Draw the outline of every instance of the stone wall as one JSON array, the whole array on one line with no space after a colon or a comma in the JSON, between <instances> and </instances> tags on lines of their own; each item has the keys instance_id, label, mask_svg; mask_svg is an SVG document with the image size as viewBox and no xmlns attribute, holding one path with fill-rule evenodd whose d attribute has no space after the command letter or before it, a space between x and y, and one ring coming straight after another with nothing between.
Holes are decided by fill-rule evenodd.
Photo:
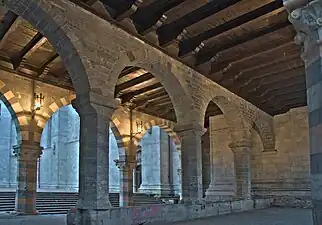
<instances>
[{"instance_id":1,"label":"stone wall","mask_svg":"<svg viewBox=\"0 0 322 225\"><path fill-rule=\"evenodd\" d=\"M258 199L254 200L249 200L214 202L209 202L203 201L191 204L180 204L158 205L150 205L134 207L130 207L112 208L106 211L98 211L92 212L91 217L101 221L101 225L120 224L125 225L156 224L172 223L175 222L190 220L201 218L218 216L241 212L250 211L256 209L262 209L269 208L271 204L271 200L267 199ZM75 218L75 213L69 213L67 216L67 225L71 225L74 224Z\"/></svg>"},{"instance_id":2,"label":"stone wall","mask_svg":"<svg viewBox=\"0 0 322 225\"><path fill-rule=\"evenodd\" d=\"M308 132L308 127L306 107L293 109L285 114L278 115L274 117L274 126L276 145L277 151L265 152L262 141L255 126L252 128L252 161L251 165L252 181L252 193L254 197L270 197L274 199L274 204L276 205L305 207L310 206L309 165ZM210 118L210 128L211 154L213 178L210 187L206 192L207 198L221 199L225 196L230 197L234 195L235 189L233 154L228 146L231 142L226 119L223 115Z\"/></svg>"},{"instance_id":3,"label":"stone wall","mask_svg":"<svg viewBox=\"0 0 322 225\"><path fill-rule=\"evenodd\" d=\"M274 204L279 205L298 206L305 207L310 206L310 186L309 159L308 128L307 107L302 107L293 109L286 113L274 117L274 127L277 153L263 153L257 148L253 153L253 191L255 196L274 196L275 200Z\"/></svg>"}]
</instances>

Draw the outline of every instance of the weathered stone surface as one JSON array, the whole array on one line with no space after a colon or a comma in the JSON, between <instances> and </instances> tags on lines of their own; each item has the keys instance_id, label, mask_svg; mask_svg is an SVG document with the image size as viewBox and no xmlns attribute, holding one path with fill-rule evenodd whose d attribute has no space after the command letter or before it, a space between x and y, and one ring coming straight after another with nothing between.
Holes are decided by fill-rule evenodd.
<instances>
[{"instance_id":1,"label":"weathered stone surface","mask_svg":"<svg viewBox=\"0 0 322 225\"><path fill-rule=\"evenodd\" d=\"M138 207L133 207L113 208L108 210L108 212L100 212L98 211L90 216L96 221L100 221L104 225L114 224L131 225L137 225L147 223L155 223L160 222L164 223L171 222L176 222L207 217L230 214L236 212L243 212L253 210L255 204L258 209L270 208L271 200L267 199L263 200L246 200L223 202L208 202L202 201L198 203L190 204L159 205L154 205Z\"/></svg>"}]
</instances>

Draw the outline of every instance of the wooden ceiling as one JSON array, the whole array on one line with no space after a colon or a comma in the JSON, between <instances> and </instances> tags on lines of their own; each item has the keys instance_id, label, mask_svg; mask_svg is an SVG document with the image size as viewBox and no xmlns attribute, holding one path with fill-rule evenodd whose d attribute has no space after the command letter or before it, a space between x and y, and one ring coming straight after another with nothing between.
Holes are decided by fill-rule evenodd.
<instances>
[{"instance_id":1,"label":"wooden ceiling","mask_svg":"<svg viewBox=\"0 0 322 225\"><path fill-rule=\"evenodd\" d=\"M282 0L215 0L211 1L201 0L102 0L98 2L94 0L70 0L80 6L122 27L134 35L139 37L196 70L272 115L283 113L292 108L306 105L305 76L304 66L300 56L300 48L292 42L296 32L288 21ZM0 69L13 71L21 75L26 76L66 88L73 89L69 76L60 59L48 41L29 24L19 18L11 12L7 12L3 17L0 29L1 42ZM171 120L175 121L175 115L170 99L160 83L156 81L153 75L139 68L131 67L126 67L120 75L115 94L124 104L131 103L136 109ZM217 105L211 104L207 111L207 116L214 115L221 113Z\"/></svg>"}]
</instances>

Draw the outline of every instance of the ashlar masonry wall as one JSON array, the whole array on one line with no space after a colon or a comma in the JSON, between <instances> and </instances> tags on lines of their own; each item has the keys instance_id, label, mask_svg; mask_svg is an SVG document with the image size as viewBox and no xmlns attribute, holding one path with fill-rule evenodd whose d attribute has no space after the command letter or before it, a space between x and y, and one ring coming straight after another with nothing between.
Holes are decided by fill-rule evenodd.
<instances>
[{"instance_id":1,"label":"ashlar masonry wall","mask_svg":"<svg viewBox=\"0 0 322 225\"><path fill-rule=\"evenodd\" d=\"M275 205L305 207L310 207L309 164L308 127L306 107L302 107L293 109L286 113L274 117L274 129L276 144L276 152L264 152L261 139L255 127L252 131L252 161L251 165L252 181L252 193L254 197L272 197ZM213 172L211 184L206 193L208 198L220 198L232 196L235 191L233 156L232 152L228 146L231 141L229 137L227 124L223 115L210 118L210 139L212 172Z\"/></svg>"}]
</instances>

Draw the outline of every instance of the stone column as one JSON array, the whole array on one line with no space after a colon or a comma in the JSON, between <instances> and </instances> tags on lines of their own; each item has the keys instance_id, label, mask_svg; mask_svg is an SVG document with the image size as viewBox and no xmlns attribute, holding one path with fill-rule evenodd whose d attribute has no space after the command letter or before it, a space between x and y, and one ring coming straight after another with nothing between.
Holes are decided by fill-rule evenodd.
<instances>
[{"instance_id":1,"label":"stone column","mask_svg":"<svg viewBox=\"0 0 322 225\"><path fill-rule=\"evenodd\" d=\"M236 197L239 198L243 198L247 199L251 198L251 141L239 141L237 142L231 143L229 146L234 154L234 167L235 171L236 187Z\"/></svg>"},{"instance_id":2,"label":"stone column","mask_svg":"<svg viewBox=\"0 0 322 225\"><path fill-rule=\"evenodd\" d=\"M129 160L129 161L125 159L121 159L119 160L115 160L116 165L117 165L120 170L120 194L119 201L120 207L128 206L132 206L133 204L133 197L132 199L133 193L133 170L135 167L135 162Z\"/></svg>"},{"instance_id":3,"label":"stone column","mask_svg":"<svg viewBox=\"0 0 322 225\"><path fill-rule=\"evenodd\" d=\"M178 125L174 128L180 138L181 142L181 169L182 179L181 177L182 185L182 196L183 200L198 200L203 198L202 179L202 157L201 138L205 131L202 125L196 124L188 124L186 125Z\"/></svg>"},{"instance_id":4,"label":"stone column","mask_svg":"<svg viewBox=\"0 0 322 225\"><path fill-rule=\"evenodd\" d=\"M83 225L98 224L95 218L100 211L108 210L111 206L109 199L109 128L110 118L115 109L114 100L92 93L88 96L82 96L76 99L72 103L80 117L80 144L79 177L79 199L77 205L78 212L77 215L77 224Z\"/></svg>"},{"instance_id":5,"label":"stone column","mask_svg":"<svg viewBox=\"0 0 322 225\"><path fill-rule=\"evenodd\" d=\"M37 180L37 161L41 154L42 150L39 143L35 142L31 142L21 141L23 142L19 145L14 146L14 154L16 155L18 164L17 173L17 183L18 183L17 187L15 203L15 212L19 214L37 214L36 207L36 202Z\"/></svg>"},{"instance_id":6,"label":"stone column","mask_svg":"<svg viewBox=\"0 0 322 225\"><path fill-rule=\"evenodd\" d=\"M290 14L289 19L291 21L298 33L295 38L295 42L303 46L303 51L302 58L305 62L307 94L309 129L310 162L311 172L311 189L313 208L313 219L314 225L322 225L322 143L322 103L321 99L322 93L322 54L321 50L322 38L322 0L318 0L312 1L307 5L301 8L296 9L296 7L302 7L300 5L308 1L299 1L289 0L284 2L285 7L287 8Z\"/></svg>"}]
</instances>

